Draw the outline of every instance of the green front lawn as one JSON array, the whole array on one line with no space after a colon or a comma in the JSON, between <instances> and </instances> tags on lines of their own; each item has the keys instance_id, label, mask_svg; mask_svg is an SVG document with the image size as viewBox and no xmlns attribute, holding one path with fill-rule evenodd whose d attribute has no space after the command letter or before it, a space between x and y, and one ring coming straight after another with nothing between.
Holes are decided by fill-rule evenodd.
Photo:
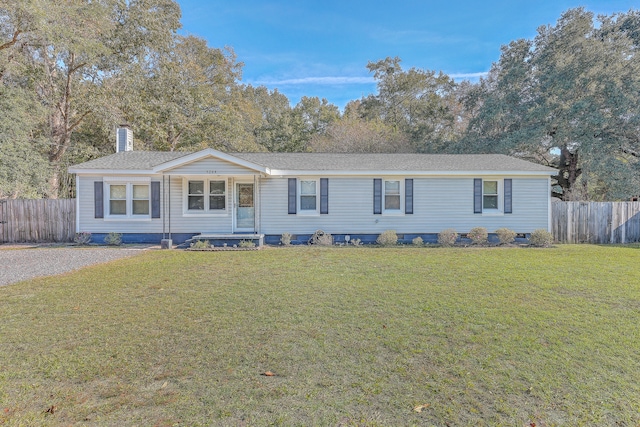
<instances>
[{"instance_id":1,"label":"green front lawn","mask_svg":"<svg viewBox=\"0 0 640 427\"><path fill-rule=\"evenodd\" d=\"M609 425L636 426L640 421L640 248L573 245L544 249L502 248L273 248L250 252L210 252L154 251L71 274L0 287L0 426L36 425L183 426L212 425L496 425L519 426Z\"/></svg>"}]
</instances>

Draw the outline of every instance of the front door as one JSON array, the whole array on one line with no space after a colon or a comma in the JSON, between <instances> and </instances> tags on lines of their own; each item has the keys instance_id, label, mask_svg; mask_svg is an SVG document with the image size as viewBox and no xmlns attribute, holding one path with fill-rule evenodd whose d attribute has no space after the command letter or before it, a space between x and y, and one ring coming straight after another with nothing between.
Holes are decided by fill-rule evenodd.
<instances>
[{"instance_id":1,"label":"front door","mask_svg":"<svg viewBox=\"0 0 640 427\"><path fill-rule=\"evenodd\" d=\"M254 189L254 183L236 183L235 194L236 192L236 231L254 231L255 223Z\"/></svg>"}]
</instances>

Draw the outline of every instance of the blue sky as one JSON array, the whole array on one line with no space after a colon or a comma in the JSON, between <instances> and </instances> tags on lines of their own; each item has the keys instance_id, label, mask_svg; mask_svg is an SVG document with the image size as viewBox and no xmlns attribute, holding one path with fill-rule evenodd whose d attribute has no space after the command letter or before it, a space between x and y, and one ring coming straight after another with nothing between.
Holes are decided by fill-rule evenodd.
<instances>
[{"instance_id":1,"label":"blue sky","mask_svg":"<svg viewBox=\"0 0 640 427\"><path fill-rule=\"evenodd\" d=\"M445 1L391 0L349 1L324 0L272 1L246 0L177 0L182 10L183 33L196 35L206 39L211 47L232 46L239 61L244 63L242 81L256 86L261 85L281 91L294 106L302 96L319 96L342 108L348 101L376 92L375 84L366 67L368 62L396 56L401 57L403 69L416 68L441 71L455 78L475 80L488 71L492 63L498 60L501 46L519 38L533 38L540 25L554 25L562 12L570 8L581 6L597 14L609 14L638 8L638 0L605 0L580 2L564 0L486 0L481 2L468 0Z\"/></svg>"}]
</instances>

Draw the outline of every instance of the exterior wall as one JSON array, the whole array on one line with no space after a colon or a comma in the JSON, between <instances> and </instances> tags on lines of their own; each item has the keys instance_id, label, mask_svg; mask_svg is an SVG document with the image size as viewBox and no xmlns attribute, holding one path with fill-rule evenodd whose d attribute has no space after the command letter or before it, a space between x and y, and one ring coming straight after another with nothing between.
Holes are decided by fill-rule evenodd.
<instances>
[{"instance_id":1,"label":"exterior wall","mask_svg":"<svg viewBox=\"0 0 640 427\"><path fill-rule=\"evenodd\" d=\"M485 179L512 178L513 214L486 215L473 213L473 177L435 177L421 178L398 176L391 179L414 178L413 214L373 215L373 179L379 176L329 178L329 214L288 214L288 179L269 177L256 180L256 214L257 232L269 235L279 235L285 232L296 234L310 234L319 229L334 235L376 235L390 229L406 235L436 233L448 228L454 228L462 234L474 227L483 226L491 232L501 227L507 227L519 233L529 233L536 229L548 229L550 208L549 179L545 176L519 177L481 177ZM170 190L161 186L161 218L140 220L94 219L94 181L103 181L103 176L77 176L77 231L96 233L118 232L122 233L160 235L164 232L179 235L206 233L229 233L233 231L234 183L238 180L253 181L253 171L239 168L239 175L219 177L227 180L227 208L224 214L184 215L183 176L170 176ZM212 173L222 169L207 169L223 165L237 167L222 161L207 160L201 166L189 165L191 171L201 173L197 178L217 176ZM162 175L153 175L150 180L162 182ZM167 175L164 184L169 182Z\"/></svg>"},{"instance_id":2,"label":"exterior wall","mask_svg":"<svg viewBox=\"0 0 640 427\"><path fill-rule=\"evenodd\" d=\"M161 218L145 219L123 219L95 218L94 199L94 182L103 181L104 177L100 176L77 176L77 197L78 201L77 226L77 231L96 233L107 233L112 232L140 234L167 233L177 234L220 233L231 233L233 229L233 206L234 194L233 190L235 179L230 177L198 177L165 176L164 188L161 175L151 177L151 181L157 181L161 183ZM225 213L207 214L184 214L184 190L183 183L185 179L201 179L203 178L213 178L227 181L226 208Z\"/></svg>"},{"instance_id":3,"label":"exterior wall","mask_svg":"<svg viewBox=\"0 0 640 427\"><path fill-rule=\"evenodd\" d=\"M103 181L104 177L100 176L77 176L76 181L77 189L77 223L76 227L78 232L103 233L115 232L122 233L162 233L162 218L145 219L141 220L123 219L95 218L94 197L94 181ZM152 176L151 181L162 181L162 176ZM161 207L163 202L161 190Z\"/></svg>"},{"instance_id":4,"label":"exterior wall","mask_svg":"<svg viewBox=\"0 0 640 427\"><path fill-rule=\"evenodd\" d=\"M507 227L519 233L527 233L540 228L549 229L549 182L547 177L481 177L485 179L512 178L513 204L513 214L473 214L473 177L450 177L414 178L414 214L373 215L373 179L378 177L329 178L329 215L287 214L287 178L266 178L262 180L261 208L261 234L280 234L284 232L295 234L310 234L319 229L332 234L378 234L391 228L399 233L437 233L447 228L454 228L462 234L474 227L483 226L491 232L500 227ZM404 175L392 178L404 180Z\"/></svg>"},{"instance_id":5,"label":"exterior wall","mask_svg":"<svg viewBox=\"0 0 640 427\"><path fill-rule=\"evenodd\" d=\"M217 179L225 179L227 183L226 206L226 212L221 214L197 214L185 215L184 210L184 201L183 180L203 178L201 177L190 177L172 176L166 177L167 183L170 179L170 195L165 195L170 202L170 217L167 218L167 230L170 226L171 233L199 233L203 232L218 233L228 233L232 232L233 210L233 179L228 177L214 177Z\"/></svg>"}]
</instances>

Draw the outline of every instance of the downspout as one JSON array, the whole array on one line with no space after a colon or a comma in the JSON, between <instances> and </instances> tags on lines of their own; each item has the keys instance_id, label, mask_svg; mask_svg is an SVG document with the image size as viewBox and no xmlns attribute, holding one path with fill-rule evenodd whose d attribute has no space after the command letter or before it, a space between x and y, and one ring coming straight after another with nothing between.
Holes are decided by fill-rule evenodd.
<instances>
[{"instance_id":1,"label":"downspout","mask_svg":"<svg viewBox=\"0 0 640 427\"><path fill-rule=\"evenodd\" d=\"M549 176L548 179L548 209L547 230L548 232L553 233L553 228L552 207L552 193L551 176Z\"/></svg>"},{"instance_id":2,"label":"downspout","mask_svg":"<svg viewBox=\"0 0 640 427\"><path fill-rule=\"evenodd\" d=\"M76 177L75 182L75 201L76 213L75 215L76 225L75 229L76 233L80 233L80 211L79 206L80 208L79 199L79 176L76 172L75 177ZM6 226L2 228L6 228ZM5 206L6 208L6 203Z\"/></svg>"},{"instance_id":3,"label":"downspout","mask_svg":"<svg viewBox=\"0 0 640 427\"><path fill-rule=\"evenodd\" d=\"M168 221L168 233L169 239L172 239L171 232L171 175L169 175L168 178L168 202L169 206Z\"/></svg>"},{"instance_id":4,"label":"downspout","mask_svg":"<svg viewBox=\"0 0 640 427\"><path fill-rule=\"evenodd\" d=\"M163 172L162 177L162 190L163 198L162 196L163 203L162 224L162 233L163 235L162 240L166 239L165 227L166 225L166 198L164 197L166 190L165 192L166 187L165 182L165 176Z\"/></svg>"}]
</instances>

